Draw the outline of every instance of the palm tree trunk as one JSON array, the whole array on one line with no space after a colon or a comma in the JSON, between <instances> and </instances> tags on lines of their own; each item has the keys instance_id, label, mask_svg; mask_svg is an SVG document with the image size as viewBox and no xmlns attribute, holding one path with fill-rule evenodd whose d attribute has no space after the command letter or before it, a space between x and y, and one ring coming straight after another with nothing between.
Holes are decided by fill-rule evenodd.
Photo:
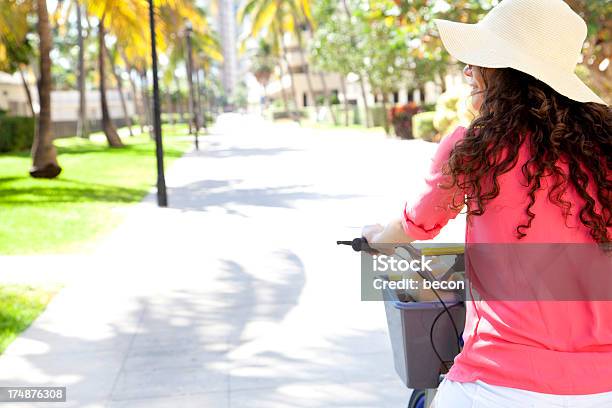
<instances>
[{"instance_id":1,"label":"palm tree trunk","mask_svg":"<svg viewBox=\"0 0 612 408\"><path fill-rule=\"evenodd\" d=\"M211 86L209 81L207 81L206 72L203 68L203 83L204 91L203 95L204 99L204 127L207 133L208 131L208 119L210 118L212 124L212 111L209 109L210 101L209 99L210 97L209 87Z\"/></svg>"},{"instance_id":2,"label":"palm tree trunk","mask_svg":"<svg viewBox=\"0 0 612 408\"><path fill-rule=\"evenodd\" d=\"M81 6L79 2L76 2L77 24L77 30L79 54L78 59L78 75L79 97L79 115L77 121L77 136L84 138L89 138L89 130L87 116L86 91L85 76L86 76L85 69L85 55L83 31L82 20Z\"/></svg>"},{"instance_id":3,"label":"palm tree trunk","mask_svg":"<svg viewBox=\"0 0 612 408\"><path fill-rule=\"evenodd\" d=\"M281 36L282 52L282 56L284 60L287 65L287 69L290 76L293 100L295 108L295 112L292 112L292 116L299 124L300 120L297 102L297 95L295 87L295 82L293 74L288 59L286 47L283 40L282 35Z\"/></svg>"},{"instance_id":4,"label":"palm tree trunk","mask_svg":"<svg viewBox=\"0 0 612 408\"><path fill-rule=\"evenodd\" d=\"M40 110L38 118L38 125L32 148L33 165L29 172L32 177L39 178L54 178L58 176L62 170L57 161L57 153L53 143L53 138L51 130L51 91L52 85L50 52L52 41L49 19L46 2L46 0L36 0L38 17L37 28L39 36L39 58L40 78L38 82L38 87Z\"/></svg>"},{"instance_id":5,"label":"palm tree trunk","mask_svg":"<svg viewBox=\"0 0 612 408\"><path fill-rule=\"evenodd\" d=\"M320 72L319 74L323 89L325 100L325 104L330 113L334 125L338 124L336 115L332 108L330 101L330 96L328 88L326 82L324 73Z\"/></svg>"},{"instance_id":6,"label":"palm tree trunk","mask_svg":"<svg viewBox=\"0 0 612 408\"><path fill-rule=\"evenodd\" d=\"M387 92L383 92L382 95L382 99L383 119L383 126L386 134L389 135L390 133L390 127L388 119L387 110L387 106L388 96Z\"/></svg>"},{"instance_id":7,"label":"palm tree trunk","mask_svg":"<svg viewBox=\"0 0 612 408\"><path fill-rule=\"evenodd\" d=\"M128 72L130 80L130 88L132 91L132 96L134 99L134 107L136 110L136 116L138 119L138 126L140 129L140 134L144 133L144 108L142 102L138 96L138 90L136 87L136 83L133 76L134 73L131 68Z\"/></svg>"},{"instance_id":8,"label":"palm tree trunk","mask_svg":"<svg viewBox=\"0 0 612 408\"><path fill-rule=\"evenodd\" d=\"M280 75L280 82L281 94L283 99L283 103L286 111L289 118L292 118L293 116L291 113L285 88L284 87L282 83L282 80L284 76L284 71L282 62L279 63Z\"/></svg>"},{"instance_id":9,"label":"palm tree trunk","mask_svg":"<svg viewBox=\"0 0 612 408\"><path fill-rule=\"evenodd\" d=\"M197 111L196 115L198 118L197 122L199 126L203 126L204 119L202 113L202 107L201 98L202 100L201 94L202 94L201 90L200 71L199 67L195 66L195 79L196 99Z\"/></svg>"},{"instance_id":10,"label":"palm tree trunk","mask_svg":"<svg viewBox=\"0 0 612 408\"><path fill-rule=\"evenodd\" d=\"M132 121L128 111L123 89L122 83L122 79L117 70L116 64L114 58L110 54L107 46L105 45L104 49L108 58L111 63L111 70L117 84L117 89L120 97L120 101L122 106L122 110L124 115L124 120L129 131L130 138L134 136L132 128Z\"/></svg>"},{"instance_id":11,"label":"palm tree trunk","mask_svg":"<svg viewBox=\"0 0 612 408\"><path fill-rule=\"evenodd\" d=\"M171 93L169 90L166 93L166 106L167 104L166 110L168 121L169 124L173 126L174 124L173 105Z\"/></svg>"},{"instance_id":12,"label":"palm tree trunk","mask_svg":"<svg viewBox=\"0 0 612 408\"><path fill-rule=\"evenodd\" d=\"M308 91L308 97L310 100L310 102L315 109L316 113L318 110L317 102L315 98L310 70L305 57L300 33L298 32L296 35L298 39L298 45L300 58L300 62L306 74L307 85ZM299 28L296 29L299 30Z\"/></svg>"},{"instance_id":13,"label":"palm tree trunk","mask_svg":"<svg viewBox=\"0 0 612 408\"><path fill-rule=\"evenodd\" d=\"M215 114L216 104L215 99L216 97L214 91L211 87L212 87L212 82L211 80L209 88L207 88L207 92L208 110L211 116L211 118L214 118Z\"/></svg>"},{"instance_id":14,"label":"palm tree trunk","mask_svg":"<svg viewBox=\"0 0 612 408\"><path fill-rule=\"evenodd\" d=\"M183 101L181 97L180 85L178 77L175 75L174 77L175 81L175 85L177 89L177 103L179 114L181 124L185 122L184 112Z\"/></svg>"},{"instance_id":15,"label":"palm tree trunk","mask_svg":"<svg viewBox=\"0 0 612 408\"><path fill-rule=\"evenodd\" d=\"M316 112L318 107L313 88L311 75L310 66L307 62L304 54L304 50L302 38L299 27L295 25L296 31L296 35L298 40L298 44L301 61L301 63L305 70L306 74L307 84L310 96L312 100ZM327 100L327 90L325 89L324 92L324 96L326 99L326 104L329 108L329 100ZM326 88L325 81L321 73L320 76L324 89ZM333 122L336 124L336 120L332 111ZM308 23L308 31L311 32L312 28Z\"/></svg>"},{"instance_id":16,"label":"palm tree trunk","mask_svg":"<svg viewBox=\"0 0 612 408\"><path fill-rule=\"evenodd\" d=\"M129 78L130 86L131 87L135 106L138 112L138 124L140 128L140 133L143 134L144 130L145 119L144 106L143 102L139 96L137 88L136 83L133 76L134 72L130 72Z\"/></svg>"},{"instance_id":17,"label":"palm tree trunk","mask_svg":"<svg viewBox=\"0 0 612 408\"><path fill-rule=\"evenodd\" d=\"M132 70L128 60L124 52L122 50L121 55L125 65L128 70L129 76L129 81L133 96L134 102L135 107L137 111L137 115L141 134L144 133L144 109L142 104L139 100L136 84L134 80L133 74L133 70Z\"/></svg>"},{"instance_id":18,"label":"palm tree trunk","mask_svg":"<svg viewBox=\"0 0 612 408\"><path fill-rule=\"evenodd\" d=\"M149 134L151 138L153 138L152 125L152 120L151 107L149 93L149 89L148 85L146 69L145 69L140 73L141 79L141 90L144 109L145 117L145 125Z\"/></svg>"},{"instance_id":19,"label":"palm tree trunk","mask_svg":"<svg viewBox=\"0 0 612 408\"><path fill-rule=\"evenodd\" d=\"M363 102L365 111L366 127L371 127L371 121L369 109L367 99L367 93L365 87L365 83L363 75L360 75L359 78L360 86L362 94Z\"/></svg>"},{"instance_id":20,"label":"palm tree trunk","mask_svg":"<svg viewBox=\"0 0 612 408\"><path fill-rule=\"evenodd\" d=\"M346 77L344 75L340 75L341 77L341 84L343 95L344 101L345 125L349 127L349 107L347 93L346 81Z\"/></svg>"},{"instance_id":21,"label":"palm tree trunk","mask_svg":"<svg viewBox=\"0 0 612 408\"><path fill-rule=\"evenodd\" d=\"M28 104L30 109L31 114L33 118L36 116L32 97L25 75L21 66L20 65L19 70L19 71L26 95L28 100Z\"/></svg>"},{"instance_id":22,"label":"palm tree trunk","mask_svg":"<svg viewBox=\"0 0 612 408\"><path fill-rule=\"evenodd\" d=\"M362 95L364 105L366 122L366 127L370 127L371 122L370 121L370 117L368 105L367 100L367 94L365 89L364 76L360 73L359 78ZM346 16L351 20L351 12L348 6L347 0L342 0L343 7L345 11ZM356 39L354 35L351 35L351 43L356 44Z\"/></svg>"},{"instance_id":23,"label":"palm tree trunk","mask_svg":"<svg viewBox=\"0 0 612 408\"><path fill-rule=\"evenodd\" d=\"M99 48L98 52L99 74L100 99L102 114L102 127L108 143L110 147L122 147L123 145L110 116L108 106L106 94L106 74L104 53L105 45L105 37L104 16L99 21L98 32Z\"/></svg>"}]
</instances>

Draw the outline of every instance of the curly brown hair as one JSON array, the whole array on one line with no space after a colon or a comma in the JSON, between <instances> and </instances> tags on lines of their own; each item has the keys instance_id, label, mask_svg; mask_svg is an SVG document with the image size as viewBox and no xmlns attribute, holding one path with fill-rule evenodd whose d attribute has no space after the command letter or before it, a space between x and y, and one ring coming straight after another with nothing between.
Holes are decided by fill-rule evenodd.
<instances>
[{"instance_id":1,"label":"curly brown hair","mask_svg":"<svg viewBox=\"0 0 612 408\"><path fill-rule=\"evenodd\" d=\"M526 220L515 228L519 239L525 237L536 215L532 210L536 199L536 193L541 187L543 177L551 177L552 185L548 192L548 198L561 209L566 218L575 204L564 199L564 191L571 185L584 201L579 211L580 220L590 231L591 236L597 243L609 243L611 238L608 229L612 224L611 168L612 164L612 112L610 108L601 104L576 102L558 93L546 84L527 74L510 68L497 69L479 68L485 85L482 104L477 117L472 121L463 139L455 145L444 170L451 180L447 188L457 186L462 193L460 200L453 200L452 206L458 211L469 202L468 217L482 215L488 203L499 195L500 189L497 177L509 171L517 164L520 146L527 142L531 156L521 167L528 189L529 202L525 209ZM568 173L560 166L561 162L567 163Z\"/></svg>"}]
</instances>

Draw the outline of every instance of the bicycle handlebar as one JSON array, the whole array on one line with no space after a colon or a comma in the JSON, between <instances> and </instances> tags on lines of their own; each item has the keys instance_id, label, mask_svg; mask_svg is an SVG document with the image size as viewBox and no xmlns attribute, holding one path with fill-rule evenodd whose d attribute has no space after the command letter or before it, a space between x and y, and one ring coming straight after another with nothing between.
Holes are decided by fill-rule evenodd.
<instances>
[{"instance_id":1,"label":"bicycle handlebar","mask_svg":"<svg viewBox=\"0 0 612 408\"><path fill-rule=\"evenodd\" d=\"M351 241L337 241L337 245L346 245L351 246L353 250L357 252L366 251L371 251L373 250L369 245L365 237L359 237L361 238L356 238Z\"/></svg>"}]
</instances>

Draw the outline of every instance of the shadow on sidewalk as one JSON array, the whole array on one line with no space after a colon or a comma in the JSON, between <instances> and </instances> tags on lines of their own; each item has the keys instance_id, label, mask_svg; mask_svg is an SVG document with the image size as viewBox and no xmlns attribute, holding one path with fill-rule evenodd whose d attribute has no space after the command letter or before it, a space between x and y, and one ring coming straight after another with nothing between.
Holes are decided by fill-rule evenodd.
<instances>
[{"instance_id":1,"label":"shadow on sidewalk","mask_svg":"<svg viewBox=\"0 0 612 408\"><path fill-rule=\"evenodd\" d=\"M278 250L258 269L250 270L234 260L222 260L222 273L210 284L198 284L193 275L204 272L205 264L187 272L178 270L164 276L163 284L147 289L145 280L155 278L147 272L121 282L125 287L114 293L101 283L98 292L78 298L87 300L76 303L69 293L62 293L55 301L65 303L54 305L0 358L0 385L67 385L68 403L54 406L84 406L88 403L100 403L107 407L191 406L218 407L326 407L342 402L349 406L387 407L390 400L405 403L407 392L388 395L390 384L405 392L391 373L387 334L379 330L357 330L320 341L308 341L308 331L285 324L290 314L300 304L306 282L305 266L300 258L291 250ZM313 316L315 321L303 321L305 327L330 319L324 314ZM298 353L292 352L291 343L302 336L307 338L297 345Z\"/></svg>"},{"instance_id":2,"label":"shadow on sidewalk","mask_svg":"<svg viewBox=\"0 0 612 408\"><path fill-rule=\"evenodd\" d=\"M240 181L236 180L202 180L178 187L168 189L168 193L172 198L170 208L193 211L206 211L214 207L219 207L224 209L229 213L246 216L230 207L237 206L251 206L281 208L294 208L295 202L303 200L315 201L326 200L345 200L359 197L358 195L346 194L329 195L306 191L311 185L291 185L275 187L253 188L236 188L235 185L239 185Z\"/></svg>"},{"instance_id":3,"label":"shadow on sidewalk","mask_svg":"<svg viewBox=\"0 0 612 408\"><path fill-rule=\"evenodd\" d=\"M224 158L245 157L268 156L276 156L286 153L299 152L304 151L300 149L280 147L261 148L255 147L246 148L242 147L234 146L230 148L225 144L218 142L209 142L203 150L189 152L188 156L191 156L220 159Z\"/></svg>"}]
</instances>

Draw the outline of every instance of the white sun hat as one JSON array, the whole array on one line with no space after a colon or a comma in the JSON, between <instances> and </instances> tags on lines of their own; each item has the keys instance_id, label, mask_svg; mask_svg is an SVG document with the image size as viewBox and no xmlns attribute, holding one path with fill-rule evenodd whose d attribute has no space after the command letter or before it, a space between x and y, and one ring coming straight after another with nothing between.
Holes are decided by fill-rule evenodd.
<instances>
[{"instance_id":1,"label":"white sun hat","mask_svg":"<svg viewBox=\"0 0 612 408\"><path fill-rule=\"evenodd\" d=\"M547 84L557 92L573 100L581 102L593 102L608 105L589 88L574 72L581 58L581 50L587 34L587 26L583 19L577 14L562 0L504 0L495 7L477 24L467 24L438 19L435 20L443 43L450 54L462 63L489 68L503 68L510 67L528 74Z\"/></svg>"}]
</instances>

